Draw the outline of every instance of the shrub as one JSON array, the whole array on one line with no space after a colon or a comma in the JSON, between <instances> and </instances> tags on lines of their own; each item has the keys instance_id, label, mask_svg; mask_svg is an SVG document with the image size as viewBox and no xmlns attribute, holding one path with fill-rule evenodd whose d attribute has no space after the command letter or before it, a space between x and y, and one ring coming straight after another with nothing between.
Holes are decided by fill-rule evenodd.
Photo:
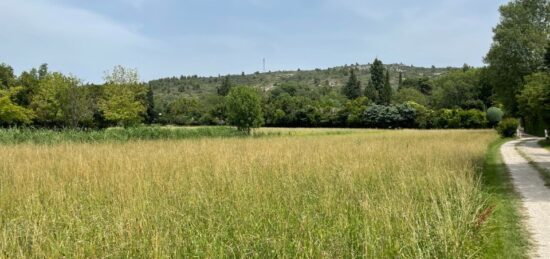
<instances>
[{"instance_id":1,"label":"shrub","mask_svg":"<svg viewBox=\"0 0 550 259\"><path fill-rule=\"evenodd\" d=\"M516 132L517 129L519 125L519 121L516 119L512 118L509 118L502 120L497 127L497 130L499 134L503 137L511 137L515 136Z\"/></svg>"},{"instance_id":2,"label":"shrub","mask_svg":"<svg viewBox=\"0 0 550 259\"><path fill-rule=\"evenodd\" d=\"M496 107L492 107L487 110L487 114L486 116L490 126L493 127L499 123L501 121L504 114L502 110Z\"/></svg>"},{"instance_id":3,"label":"shrub","mask_svg":"<svg viewBox=\"0 0 550 259\"><path fill-rule=\"evenodd\" d=\"M459 109L458 114L460 118L460 128L464 128L475 129L482 128L486 127L487 123L486 114L481 111L476 109L464 110Z\"/></svg>"}]
</instances>

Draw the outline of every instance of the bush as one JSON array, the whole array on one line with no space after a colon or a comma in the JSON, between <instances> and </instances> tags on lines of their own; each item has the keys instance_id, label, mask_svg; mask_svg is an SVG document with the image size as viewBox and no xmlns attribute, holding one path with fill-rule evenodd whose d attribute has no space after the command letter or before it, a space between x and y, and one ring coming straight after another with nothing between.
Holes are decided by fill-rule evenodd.
<instances>
[{"instance_id":1,"label":"bush","mask_svg":"<svg viewBox=\"0 0 550 259\"><path fill-rule=\"evenodd\" d=\"M502 119L504 114L502 110L496 107L492 107L487 110L487 116L486 116L490 126L493 127L499 123Z\"/></svg>"},{"instance_id":2,"label":"bush","mask_svg":"<svg viewBox=\"0 0 550 259\"><path fill-rule=\"evenodd\" d=\"M497 130L499 134L503 137L511 137L515 136L517 128L519 127L519 121L516 119L512 118L508 118L503 120L502 120L497 127Z\"/></svg>"},{"instance_id":3,"label":"bush","mask_svg":"<svg viewBox=\"0 0 550 259\"><path fill-rule=\"evenodd\" d=\"M486 127L487 123L486 114L479 110L473 109L467 110L463 110L459 109L458 114L460 118L460 128L477 129Z\"/></svg>"}]
</instances>

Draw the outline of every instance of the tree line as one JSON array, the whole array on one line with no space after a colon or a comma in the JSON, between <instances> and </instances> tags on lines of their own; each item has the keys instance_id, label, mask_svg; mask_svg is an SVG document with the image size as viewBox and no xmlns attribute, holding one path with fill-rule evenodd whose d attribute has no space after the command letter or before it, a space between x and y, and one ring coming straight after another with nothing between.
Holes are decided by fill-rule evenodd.
<instances>
[{"instance_id":1,"label":"tree line","mask_svg":"<svg viewBox=\"0 0 550 259\"><path fill-rule=\"evenodd\" d=\"M147 84L140 82L137 71L118 66L105 75L105 83L101 85L84 85L80 79L57 72L50 72L46 63L37 68L22 72L20 76L15 76L13 68L5 64L0 64L0 125L5 127L20 126L31 126L43 128L103 128L111 126L128 126L153 122L156 115L153 105L153 93Z\"/></svg>"},{"instance_id":2,"label":"tree line","mask_svg":"<svg viewBox=\"0 0 550 259\"><path fill-rule=\"evenodd\" d=\"M5 64L0 65L0 126L27 126L53 128L99 128L145 124L198 125L235 125L245 131L261 125L280 127L366 127L389 128L475 128L492 127L504 117L521 117L529 132L538 133L549 126L550 102L550 3L546 0L515 0L501 7L501 21L494 30L494 42L485 59L487 66L476 69L465 64L462 69L433 70L432 77L419 75L411 77L399 70L391 70L378 59L367 66L347 66L338 70L347 76L347 82L337 85L315 79L310 82L298 75L296 81L288 80L261 87L255 84L234 83L235 76L210 78L208 82L219 82L215 93L202 93L198 95L185 95L170 99L160 98L157 92L162 90L140 80L136 70L118 66L106 74L102 85L83 84L78 78L49 71L47 65L15 75L12 68ZM199 80L194 80L193 89L200 89Z\"/></svg>"}]
</instances>

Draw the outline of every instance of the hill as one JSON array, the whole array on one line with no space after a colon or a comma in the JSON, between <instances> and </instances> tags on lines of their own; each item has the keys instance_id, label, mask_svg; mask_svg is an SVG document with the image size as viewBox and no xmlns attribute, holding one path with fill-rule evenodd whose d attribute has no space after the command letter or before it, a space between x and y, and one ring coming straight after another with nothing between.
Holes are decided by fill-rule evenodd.
<instances>
[{"instance_id":1,"label":"hill","mask_svg":"<svg viewBox=\"0 0 550 259\"><path fill-rule=\"evenodd\" d=\"M344 85L348 79L350 69L356 69L359 80L364 84L368 83L370 76L370 64L363 65L355 64L324 69L268 72L262 73L258 72L251 74L229 75L232 85L244 85L260 87L265 90L269 90L278 85L286 83L293 83L315 87L333 88L338 89ZM208 77L190 76L182 76L177 77L164 78L150 81L149 83L155 94L156 102L165 103L169 103L174 100L184 96L197 96L217 93L216 89L220 86L223 78L221 75ZM430 67L432 68L409 66L402 64L390 64L386 66L390 73L392 87L396 89L398 85L400 73L404 79L420 78L423 77L434 78L454 70L461 69L452 67L442 68Z\"/></svg>"}]
</instances>

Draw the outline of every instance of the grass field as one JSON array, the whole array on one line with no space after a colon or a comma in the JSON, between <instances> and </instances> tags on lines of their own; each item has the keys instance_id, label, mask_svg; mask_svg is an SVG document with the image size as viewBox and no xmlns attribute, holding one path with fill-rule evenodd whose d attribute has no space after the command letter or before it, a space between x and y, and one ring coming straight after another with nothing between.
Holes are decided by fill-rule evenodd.
<instances>
[{"instance_id":1,"label":"grass field","mask_svg":"<svg viewBox=\"0 0 550 259\"><path fill-rule=\"evenodd\" d=\"M443 258L504 257L523 252L505 241L513 237L501 237L504 225L519 218L516 214L500 217L494 215L513 202L493 191L501 180L489 185L482 183L481 173L487 166L485 158L488 145L498 139L493 131L371 131L355 130L337 134L287 133L294 130L282 130L281 136L251 138L164 140L117 143L64 143L56 145L19 144L0 147L0 257L278 257L291 258L300 257ZM502 247L494 244L494 240L503 240ZM503 234L519 233L517 228Z\"/></svg>"}]
</instances>

